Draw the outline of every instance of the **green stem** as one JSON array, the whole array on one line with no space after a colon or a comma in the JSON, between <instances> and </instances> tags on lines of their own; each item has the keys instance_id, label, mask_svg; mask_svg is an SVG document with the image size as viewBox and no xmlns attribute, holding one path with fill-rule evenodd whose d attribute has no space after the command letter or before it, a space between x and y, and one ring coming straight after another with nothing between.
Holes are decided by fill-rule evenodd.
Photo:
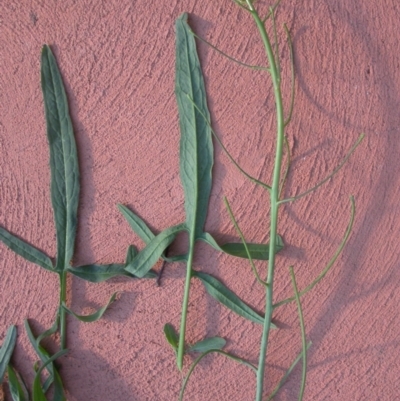
<instances>
[{"instance_id":1,"label":"green stem","mask_svg":"<svg viewBox=\"0 0 400 401\"><path fill-rule=\"evenodd\" d=\"M192 268L194 251L195 239L194 234L194 230L191 230L190 237L189 249L186 274L185 285L182 307L181 320L179 336L179 341L177 359L177 363L179 370L182 370L183 364L183 359L185 351L185 335L187 314L188 308L190 288L190 282L192 275Z\"/></svg>"},{"instance_id":2,"label":"green stem","mask_svg":"<svg viewBox=\"0 0 400 401\"><path fill-rule=\"evenodd\" d=\"M256 401L262 401L264 382L264 378L268 341L271 325L273 298L273 285L275 262L275 250L277 234L277 228L279 203L279 195L280 175L282 160L284 141L284 118L279 73L273 50L263 22L255 9L251 7L250 12L256 24L261 36L269 63L274 92L276 106L277 128L276 150L272 184L270 194L271 209L270 220L270 241L266 295L266 310L261 341L257 378Z\"/></svg>"},{"instance_id":3,"label":"green stem","mask_svg":"<svg viewBox=\"0 0 400 401\"><path fill-rule=\"evenodd\" d=\"M60 274L60 302L59 306L60 328L60 350L62 351L66 349L66 310L61 305L66 304L67 282L67 273L68 272L64 271Z\"/></svg>"}]
</instances>

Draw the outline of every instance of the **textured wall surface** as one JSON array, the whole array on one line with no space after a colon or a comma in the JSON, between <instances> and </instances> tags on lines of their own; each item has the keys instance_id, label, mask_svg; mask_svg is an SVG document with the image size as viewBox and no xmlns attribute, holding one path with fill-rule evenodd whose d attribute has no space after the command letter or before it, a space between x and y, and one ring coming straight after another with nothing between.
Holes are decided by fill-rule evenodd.
<instances>
[{"instance_id":1,"label":"textured wall surface","mask_svg":"<svg viewBox=\"0 0 400 401\"><path fill-rule=\"evenodd\" d=\"M303 299L307 336L313 343L309 353L309 372L305 400L400 400L399 374L400 231L400 45L398 27L400 6L397 0L374 2L338 0L283 1L276 18L280 27L285 21L291 30L295 49L296 101L293 119L287 131L294 156L285 195L300 193L328 175L363 131L367 137L342 171L313 195L281 208L279 230L287 245L277 260L275 300L292 295L288 266L293 263L301 289L321 271L340 242L349 218L349 194L356 197L357 213L354 229L347 247L323 282ZM175 19L187 10L193 30L231 55L248 63L265 64L262 47L251 18L230 1L177 0L154 2L143 0L96 1L92 0L2 0L0 8L0 224L54 257L56 249L54 224L50 200L48 154L40 79L40 49L45 42L52 46L64 78L76 136L82 180L75 264L123 262L128 244L143 245L118 212L116 203L126 203L158 231L184 220L183 192L179 176L179 129L174 91ZM185 269L183 264L168 265L160 288L151 280L135 281L120 279L96 285L71 278L68 291L69 304L77 313L88 313L105 302L114 290L121 294L100 322L86 324L68 320L68 355L60 359L68 401L176 400L183 379L176 367L174 356L162 334L164 323L179 324ZM274 102L267 74L241 68L200 42L198 48L208 91L208 100L214 126L233 155L249 173L269 182L274 152ZM38 332L52 324L58 300L58 277L20 258L0 243L0 337L11 323L18 325L19 335L13 362L28 383L32 383L35 356L23 329L23 320L28 317ZM239 175L219 146L215 145L214 179L206 228L223 242L236 236L222 201L227 195L248 241L268 241L268 194ZM191 291L187 338L191 342L216 334L228 339L227 349L256 363L262 328L233 314L211 299L197 281ZM250 370L218 356L208 356L197 368L188 386L186 400L252 401L255 391L255 378ZM245 260L236 260L199 244L194 268L214 274L255 308L263 309L264 295ZM272 332L266 376L269 390L274 387L301 347L296 306L290 304L274 313L282 330ZM276 400L296 400L301 371L298 367ZM285 105L290 95L287 49L281 41ZM191 357L186 357L185 370L189 367ZM184 249L184 240L174 249Z\"/></svg>"}]
</instances>

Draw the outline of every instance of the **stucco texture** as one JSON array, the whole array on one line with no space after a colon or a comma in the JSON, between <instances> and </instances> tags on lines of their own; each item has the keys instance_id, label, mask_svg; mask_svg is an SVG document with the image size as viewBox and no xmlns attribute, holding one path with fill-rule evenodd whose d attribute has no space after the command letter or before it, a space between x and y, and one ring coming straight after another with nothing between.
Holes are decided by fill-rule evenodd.
<instances>
[{"instance_id":1,"label":"stucco texture","mask_svg":"<svg viewBox=\"0 0 400 401\"><path fill-rule=\"evenodd\" d=\"M292 34L295 54L296 96L293 119L287 130L292 153L292 167L284 194L288 196L308 189L330 173L363 131L367 136L343 169L316 193L281 208L279 225L286 247L277 259L275 301L293 294L288 267L294 265L299 287L304 288L324 267L340 243L350 216L349 194L356 198L356 219L349 243L326 278L303 299L307 338L311 342L305 400L393 401L400 399L399 333L400 231L400 46L398 24L400 8L398 0L369 1L355 0L283 1L276 16L279 28L286 22ZM179 176L179 125L174 90L175 43L174 23L183 11L190 12L190 24L196 32L235 58L251 64L265 64L261 43L251 18L231 1L146 1L2 0L0 4L0 224L53 257L56 251L55 232L50 197L49 158L40 81L40 51L44 42L52 46L65 82L78 149L81 174L81 190L76 248L73 264L123 262L128 244L144 247L115 207L118 202L128 205L157 231L184 221L183 192ZM59 359L68 401L164 401L177 400L182 381L173 353L162 334L165 322L179 325L185 270L183 263L168 264L160 288L151 280L116 279L95 285L74 278L69 280L68 303L76 313L89 313L106 302L111 293L119 291L119 298L100 321L87 324L68 318L68 355ZM269 182L273 164L275 136L274 100L268 75L233 64L203 43L198 43L213 124L227 148L248 173ZM20 258L0 243L0 337L11 323L18 326L18 340L12 362L31 386L35 355L22 326L27 317L38 333L53 323L58 299L58 277ZM268 193L242 177L216 143L213 184L206 227L221 242L237 238L222 200L227 196L248 241L268 241ZM256 363L262 327L238 317L209 297L200 283L193 280L189 309L187 339L190 343L215 334L227 339L227 350ZM188 386L185 400L251 401L255 394L255 377L249 369L219 356L209 356L198 366ZM264 307L264 292L252 274L248 262L218 253L205 245L198 244L194 268L213 274L259 311ZM267 390L273 388L302 347L295 303L278 309L273 315L281 329L271 333L266 374ZM275 400L296 400L302 371L299 365ZM283 89L286 109L290 92L287 48L282 38ZM186 240L183 236L172 251L185 250ZM46 342L50 350L56 350L57 338ZM194 357L187 355L184 368L185 373Z\"/></svg>"}]
</instances>

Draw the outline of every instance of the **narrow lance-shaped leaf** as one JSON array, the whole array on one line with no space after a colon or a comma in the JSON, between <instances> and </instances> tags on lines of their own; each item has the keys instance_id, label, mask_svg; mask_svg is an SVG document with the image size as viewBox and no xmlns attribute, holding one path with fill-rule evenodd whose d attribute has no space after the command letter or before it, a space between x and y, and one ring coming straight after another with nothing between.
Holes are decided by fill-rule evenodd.
<instances>
[{"instance_id":1,"label":"narrow lance-shaped leaf","mask_svg":"<svg viewBox=\"0 0 400 401\"><path fill-rule=\"evenodd\" d=\"M206 352L211 350L222 349L226 344L226 340L220 337L213 337L211 338L207 338L198 342L190 347L187 351L188 352L199 352L201 353Z\"/></svg>"},{"instance_id":2,"label":"narrow lance-shaped leaf","mask_svg":"<svg viewBox=\"0 0 400 401\"><path fill-rule=\"evenodd\" d=\"M131 263L127 264L125 268L128 272L136 276L141 278L145 276L160 257L165 250L171 243L175 238L177 234L186 228L185 224L181 224L176 226L171 227L165 230L152 239L143 250L139 252L137 256L133 259Z\"/></svg>"},{"instance_id":3,"label":"narrow lance-shaped leaf","mask_svg":"<svg viewBox=\"0 0 400 401\"><path fill-rule=\"evenodd\" d=\"M67 99L62 80L56 61L49 46L45 45L42 50L41 69L41 79L47 126L47 133L50 150L51 188L51 196L54 213L57 238L57 258L56 269L62 272L69 264L73 255L77 221L77 211L79 196L79 171L77 153L71 120L69 114Z\"/></svg>"},{"instance_id":4,"label":"narrow lance-shaped leaf","mask_svg":"<svg viewBox=\"0 0 400 401\"><path fill-rule=\"evenodd\" d=\"M91 314L87 315L79 315L74 312L70 309L64 304L62 306L67 312L68 313L73 316L80 321L85 322L94 322L100 319L104 314L110 305L115 301L117 294L118 293L114 293L110 298L107 304L99 309L95 312Z\"/></svg>"},{"instance_id":5,"label":"narrow lance-shaped leaf","mask_svg":"<svg viewBox=\"0 0 400 401\"><path fill-rule=\"evenodd\" d=\"M180 146L180 174L184 190L185 198L186 224L195 239L201 236L207 214L209 198L211 189L211 172L213 164L213 148L210 128L203 116L210 117L207 105L204 81L196 49L195 41L187 22L188 15L184 13L176 22L176 83L175 91L178 105L181 135ZM188 101L188 96L192 99L193 103Z\"/></svg>"},{"instance_id":6,"label":"narrow lance-shaped leaf","mask_svg":"<svg viewBox=\"0 0 400 401\"><path fill-rule=\"evenodd\" d=\"M200 272L194 271L193 275L201 280L207 291L210 295L221 303L228 308L239 315L255 323L264 324L264 318L241 300L241 299L218 280L208 274ZM277 328L273 323L272 327Z\"/></svg>"},{"instance_id":7,"label":"narrow lance-shaped leaf","mask_svg":"<svg viewBox=\"0 0 400 401\"><path fill-rule=\"evenodd\" d=\"M204 232L199 238L217 250L233 256L244 258L248 259L247 253L243 243L228 243L221 245L218 244L210 233ZM252 258L256 260L269 260L269 243L263 244L251 243L247 243L248 250ZM284 246L282 238L278 235L276 243L276 253L283 249Z\"/></svg>"},{"instance_id":8,"label":"narrow lance-shaped leaf","mask_svg":"<svg viewBox=\"0 0 400 401\"><path fill-rule=\"evenodd\" d=\"M27 260L36 264L48 270L53 271L53 265L51 259L41 251L4 229L0 227L0 240L8 247L16 253L21 256Z\"/></svg>"},{"instance_id":9,"label":"narrow lance-shaped leaf","mask_svg":"<svg viewBox=\"0 0 400 401\"><path fill-rule=\"evenodd\" d=\"M120 211L123 215L134 232L147 244L153 239L154 239L155 235L143 220L128 208L126 206L119 204L118 207ZM187 255L178 255L171 257L166 257L163 253L160 257L167 262L183 261L187 259Z\"/></svg>"},{"instance_id":10,"label":"narrow lance-shaped leaf","mask_svg":"<svg viewBox=\"0 0 400 401\"><path fill-rule=\"evenodd\" d=\"M15 346L17 335L17 330L15 326L10 326L7 332L2 346L0 350L0 384L2 383L4 375L8 365Z\"/></svg>"},{"instance_id":11,"label":"narrow lance-shaped leaf","mask_svg":"<svg viewBox=\"0 0 400 401\"><path fill-rule=\"evenodd\" d=\"M13 401L29 401L29 395L25 385L22 379L18 373L9 365L7 370L9 387L11 396Z\"/></svg>"}]
</instances>

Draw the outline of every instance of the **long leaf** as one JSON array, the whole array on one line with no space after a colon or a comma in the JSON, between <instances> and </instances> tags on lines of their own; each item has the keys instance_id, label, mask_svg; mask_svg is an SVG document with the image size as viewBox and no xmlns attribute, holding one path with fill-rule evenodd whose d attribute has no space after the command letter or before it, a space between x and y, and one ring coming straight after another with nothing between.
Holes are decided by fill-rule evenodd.
<instances>
[{"instance_id":1,"label":"long leaf","mask_svg":"<svg viewBox=\"0 0 400 401\"><path fill-rule=\"evenodd\" d=\"M110 305L115 301L117 294L118 293L114 293L110 298L107 304L99 309L95 312L89 315L79 315L74 312L70 309L64 304L62 306L67 312L68 313L73 316L80 321L85 322L94 322L100 319L104 314Z\"/></svg>"},{"instance_id":2,"label":"long leaf","mask_svg":"<svg viewBox=\"0 0 400 401\"><path fill-rule=\"evenodd\" d=\"M187 351L188 352L199 352L201 353L217 349L222 349L226 344L226 340L220 337L214 337L210 338L207 338L203 340L198 342L190 347Z\"/></svg>"},{"instance_id":3,"label":"long leaf","mask_svg":"<svg viewBox=\"0 0 400 401\"><path fill-rule=\"evenodd\" d=\"M10 326L7 331L3 344L0 350L0 384L2 383L4 376L6 370L8 365L15 346L17 335L17 330L15 326Z\"/></svg>"},{"instance_id":4,"label":"long leaf","mask_svg":"<svg viewBox=\"0 0 400 401\"><path fill-rule=\"evenodd\" d=\"M243 243L228 243L221 245L218 244L210 233L204 232L199 239L204 241L218 251L223 252L232 256L248 259L247 253ZM248 249L252 258L256 260L269 260L269 243L266 244L248 243L247 244ZM276 243L276 253L283 249L284 246L282 238L278 235Z\"/></svg>"},{"instance_id":5,"label":"long leaf","mask_svg":"<svg viewBox=\"0 0 400 401\"><path fill-rule=\"evenodd\" d=\"M138 278L132 274L125 270L125 264L121 264L99 265L94 264L92 265L87 265L74 268L68 268L68 272L84 280L95 283L102 282L118 276L126 276L132 278ZM143 278L153 278L157 277L157 274L151 271L149 271Z\"/></svg>"},{"instance_id":6,"label":"long leaf","mask_svg":"<svg viewBox=\"0 0 400 401\"><path fill-rule=\"evenodd\" d=\"M29 401L29 395L25 385L22 379L18 373L9 365L7 370L8 376L9 389L11 394L12 400L15 401Z\"/></svg>"},{"instance_id":7,"label":"long leaf","mask_svg":"<svg viewBox=\"0 0 400 401\"><path fill-rule=\"evenodd\" d=\"M51 259L41 251L4 229L0 227L0 240L8 247L16 253L21 256L27 260L36 264L48 270L53 271L53 265Z\"/></svg>"},{"instance_id":8,"label":"long leaf","mask_svg":"<svg viewBox=\"0 0 400 401\"><path fill-rule=\"evenodd\" d=\"M144 277L150 270L160 257L165 250L171 243L175 238L177 234L186 228L185 224L181 224L176 226L171 227L163 231L151 240L143 250L133 259L131 263L127 264L125 268L128 272L140 278Z\"/></svg>"},{"instance_id":9,"label":"long leaf","mask_svg":"<svg viewBox=\"0 0 400 401\"><path fill-rule=\"evenodd\" d=\"M180 146L180 173L185 195L185 206L187 227L195 238L199 238L202 232L207 214L209 198L211 189L211 172L213 164L213 148L210 128L203 116L210 120L210 115L207 107L205 86L196 49L195 41L187 22L188 17L186 13L177 19L176 26L176 83L175 90L178 106L181 135ZM194 102L188 102L188 97Z\"/></svg>"},{"instance_id":10,"label":"long leaf","mask_svg":"<svg viewBox=\"0 0 400 401\"><path fill-rule=\"evenodd\" d=\"M208 274L200 272L194 271L193 275L201 280L207 291L210 295L221 303L228 308L239 315L255 323L264 324L264 318L241 300L241 299L218 280ZM276 326L272 324L273 327L277 327Z\"/></svg>"},{"instance_id":11,"label":"long leaf","mask_svg":"<svg viewBox=\"0 0 400 401\"><path fill-rule=\"evenodd\" d=\"M26 319L24 323L24 324L26 332L27 332L28 338L32 346L39 357L42 363L45 364L48 360L50 357L49 353L42 347L41 346L37 344L37 340L33 334L28 321ZM46 366L50 376L49 379L49 383L51 384L54 377L54 369L53 364L49 363L51 364L47 365Z\"/></svg>"},{"instance_id":12,"label":"long leaf","mask_svg":"<svg viewBox=\"0 0 400 401\"><path fill-rule=\"evenodd\" d=\"M45 390L43 390L41 383L41 374L43 370L53 364L54 361L68 352L68 350L62 350L47 359L45 363L40 367L36 373L34 380L33 387L32 397L33 401L47 401L45 394ZM61 380L57 372L54 368L55 378L56 382L55 389L54 401L58 400L62 401L66 400L62 390L62 384L61 389L62 393L60 399L60 388Z\"/></svg>"},{"instance_id":13,"label":"long leaf","mask_svg":"<svg viewBox=\"0 0 400 401\"><path fill-rule=\"evenodd\" d=\"M47 133L50 150L51 188L51 196L53 207L57 237L57 257L56 270L61 271L68 267L73 255L76 230L77 226L77 211L79 196L79 170L77 153L72 124L69 114L67 99L62 80L56 61L49 46L45 45L42 50L41 69L41 79L47 126Z\"/></svg>"}]
</instances>

